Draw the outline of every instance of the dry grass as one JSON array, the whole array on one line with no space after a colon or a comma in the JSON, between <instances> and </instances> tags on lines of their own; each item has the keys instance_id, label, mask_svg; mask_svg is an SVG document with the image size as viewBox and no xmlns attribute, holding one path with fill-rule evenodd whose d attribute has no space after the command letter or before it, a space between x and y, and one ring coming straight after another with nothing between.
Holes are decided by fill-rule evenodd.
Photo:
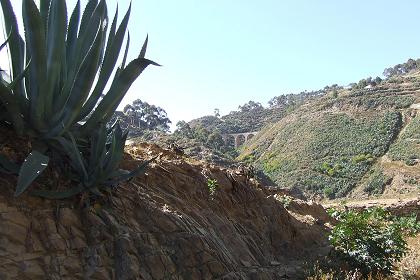
<instances>
[{"instance_id":1,"label":"dry grass","mask_svg":"<svg viewBox=\"0 0 420 280\"><path fill-rule=\"evenodd\" d=\"M397 265L397 269L395 273L395 279L409 280L414 279L420 279L420 234L417 234L417 236L409 238L407 240L410 251L408 253Z\"/></svg>"}]
</instances>

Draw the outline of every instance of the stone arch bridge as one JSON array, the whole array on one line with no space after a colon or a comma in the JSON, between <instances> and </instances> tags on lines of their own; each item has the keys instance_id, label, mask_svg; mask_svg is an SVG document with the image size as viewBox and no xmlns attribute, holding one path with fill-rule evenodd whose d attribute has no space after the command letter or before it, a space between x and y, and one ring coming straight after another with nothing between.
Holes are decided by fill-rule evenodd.
<instances>
[{"instance_id":1,"label":"stone arch bridge","mask_svg":"<svg viewBox=\"0 0 420 280\"><path fill-rule=\"evenodd\" d=\"M237 148L241 145L249 140L253 137L259 132L257 131L253 131L255 132L234 133L226 134L223 135L223 138L226 144L228 142L229 138L233 138L234 140L234 144L235 148Z\"/></svg>"}]
</instances>

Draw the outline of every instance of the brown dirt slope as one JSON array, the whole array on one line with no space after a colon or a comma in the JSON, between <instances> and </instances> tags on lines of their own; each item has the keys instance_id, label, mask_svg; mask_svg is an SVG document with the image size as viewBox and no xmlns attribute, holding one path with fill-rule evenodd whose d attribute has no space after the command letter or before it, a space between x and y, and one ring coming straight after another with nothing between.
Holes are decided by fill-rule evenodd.
<instances>
[{"instance_id":1,"label":"brown dirt slope","mask_svg":"<svg viewBox=\"0 0 420 280\"><path fill-rule=\"evenodd\" d=\"M120 186L113 195L96 202L93 206L82 210L78 205L78 199L63 201L49 201L27 196L16 198L12 196L15 178L0 176L0 279L300 279L303 265L327 254L329 249L326 238L327 229L324 225L329 219L320 205L298 201L289 204L286 211L280 195L267 192L256 182L239 173L196 162L189 162L157 146L143 145L128 148L131 156L127 156L123 166L127 169L138 164L137 158L149 158L157 154L162 153L155 163L151 165L146 174ZM207 183L209 178L217 180L218 184L214 195L210 195Z\"/></svg>"}]
</instances>

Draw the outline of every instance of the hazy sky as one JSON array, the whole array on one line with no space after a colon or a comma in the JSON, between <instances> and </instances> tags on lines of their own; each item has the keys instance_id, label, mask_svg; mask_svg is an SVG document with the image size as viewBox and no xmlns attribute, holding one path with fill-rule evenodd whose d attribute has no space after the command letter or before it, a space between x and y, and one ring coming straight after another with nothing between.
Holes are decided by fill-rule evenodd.
<instances>
[{"instance_id":1,"label":"hazy sky","mask_svg":"<svg viewBox=\"0 0 420 280\"><path fill-rule=\"evenodd\" d=\"M225 114L251 99L265 104L271 97L285 93L319 89L335 83L345 85L369 76L381 75L384 68L420 56L420 1L402 1L354 0L350 1L278 0L134 0L129 26L131 37L130 57L135 58L147 33L149 37L148 57L164 66L148 68L133 85L123 102L125 104L138 98L164 108L174 123L182 119L187 120L207 114L212 114L215 107ZM128 6L129 0L108 1L111 16L118 1L120 8L120 19ZM74 7L76 0L68 1L70 8ZM20 1L13 0L16 6L20 6Z\"/></svg>"}]
</instances>

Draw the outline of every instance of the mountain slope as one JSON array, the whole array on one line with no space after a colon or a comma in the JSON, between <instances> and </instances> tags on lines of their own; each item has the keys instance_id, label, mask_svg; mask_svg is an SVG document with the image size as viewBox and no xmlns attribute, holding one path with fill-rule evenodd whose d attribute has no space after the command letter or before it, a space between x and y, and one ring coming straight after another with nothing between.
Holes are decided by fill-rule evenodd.
<instances>
[{"instance_id":1,"label":"mountain slope","mask_svg":"<svg viewBox=\"0 0 420 280\"><path fill-rule=\"evenodd\" d=\"M410 161L417 169L419 154L418 136L420 133L418 123L418 114L416 109L411 109L410 105L420 102L420 79L418 73L412 73L408 75L390 78L376 87L356 90L344 89L330 93L306 103L276 123L267 125L264 129L242 147L239 159L254 163L262 169L280 186L301 189L311 196L319 196L333 198L345 196L369 178L368 174L377 172L376 181L363 189L370 194L382 193L389 180L380 176L383 171L372 168L389 151L390 160Z\"/></svg>"}]
</instances>

